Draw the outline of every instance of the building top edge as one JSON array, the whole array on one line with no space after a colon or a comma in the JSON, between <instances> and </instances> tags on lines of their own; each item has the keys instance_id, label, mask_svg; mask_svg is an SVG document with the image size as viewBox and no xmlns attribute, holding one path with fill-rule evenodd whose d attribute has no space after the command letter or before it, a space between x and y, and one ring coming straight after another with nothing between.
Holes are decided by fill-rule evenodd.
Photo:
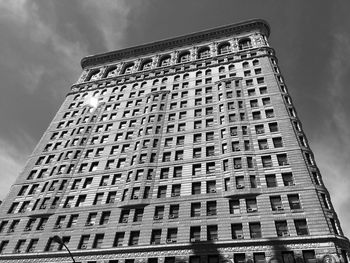
<instances>
[{"instance_id":1,"label":"building top edge","mask_svg":"<svg viewBox=\"0 0 350 263\"><path fill-rule=\"evenodd\" d=\"M113 51L84 57L81 61L81 66L83 69L97 65L122 59L143 55L176 47L177 46L187 45L191 43L196 43L201 42L229 34L238 33L250 29L259 28L264 31L267 38L270 34L270 26L264 19L251 19L251 20L243 21L238 23L221 26L197 32L188 34L166 39L148 43Z\"/></svg>"}]
</instances>

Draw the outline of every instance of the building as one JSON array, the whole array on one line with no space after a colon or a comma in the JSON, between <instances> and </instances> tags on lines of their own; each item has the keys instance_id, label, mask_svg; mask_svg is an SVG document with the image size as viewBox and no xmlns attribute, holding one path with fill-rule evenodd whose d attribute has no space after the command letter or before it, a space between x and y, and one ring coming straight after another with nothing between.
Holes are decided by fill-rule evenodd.
<instances>
[{"instance_id":1,"label":"building","mask_svg":"<svg viewBox=\"0 0 350 263\"><path fill-rule=\"evenodd\" d=\"M54 240L53 236L58 235L71 251L77 262L90 263L98 262L121 263L145 262L156 263L188 262L192 263L241 262L325 263L348 262L349 240L343 235L338 219L320 175L278 66L274 50L268 44L270 29L264 20L252 20L139 46L82 58L83 72L77 83L72 86L64 102L34 151L1 207L0 218L0 260L6 262L48 262L72 262L63 245Z\"/></svg>"}]
</instances>

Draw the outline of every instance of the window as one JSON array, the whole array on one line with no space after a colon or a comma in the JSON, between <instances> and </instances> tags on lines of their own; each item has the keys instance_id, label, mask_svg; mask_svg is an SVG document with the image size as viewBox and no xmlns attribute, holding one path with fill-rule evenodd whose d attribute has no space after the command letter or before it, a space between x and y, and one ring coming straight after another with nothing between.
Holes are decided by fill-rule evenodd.
<instances>
[{"instance_id":1,"label":"window","mask_svg":"<svg viewBox=\"0 0 350 263\"><path fill-rule=\"evenodd\" d=\"M179 178L182 177L182 167L180 166L178 167L174 167L173 177L175 178Z\"/></svg>"},{"instance_id":2,"label":"window","mask_svg":"<svg viewBox=\"0 0 350 263\"><path fill-rule=\"evenodd\" d=\"M169 212L169 219L174 219L179 217L179 205L170 205Z\"/></svg>"},{"instance_id":3,"label":"window","mask_svg":"<svg viewBox=\"0 0 350 263\"><path fill-rule=\"evenodd\" d=\"M103 240L104 238L104 234L96 234L95 237L92 248L102 248Z\"/></svg>"},{"instance_id":4,"label":"window","mask_svg":"<svg viewBox=\"0 0 350 263\"><path fill-rule=\"evenodd\" d=\"M103 211L101 215L100 221L99 223L100 225L104 225L108 224L110 217L111 212L109 211Z\"/></svg>"},{"instance_id":5,"label":"window","mask_svg":"<svg viewBox=\"0 0 350 263\"><path fill-rule=\"evenodd\" d=\"M216 181L207 181L207 190L206 188L207 193L216 193Z\"/></svg>"},{"instance_id":6,"label":"window","mask_svg":"<svg viewBox=\"0 0 350 263\"><path fill-rule=\"evenodd\" d=\"M235 253L234 256L234 263L242 263L246 262L246 258L244 253Z\"/></svg>"},{"instance_id":7,"label":"window","mask_svg":"<svg viewBox=\"0 0 350 263\"><path fill-rule=\"evenodd\" d=\"M130 234L129 244L130 246L137 245L138 245L139 239L140 231L131 231Z\"/></svg>"},{"instance_id":8,"label":"window","mask_svg":"<svg viewBox=\"0 0 350 263\"><path fill-rule=\"evenodd\" d=\"M200 241L200 237L201 227L199 226L194 226L190 227L190 242L196 242Z\"/></svg>"},{"instance_id":9,"label":"window","mask_svg":"<svg viewBox=\"0 0 350 263\"><path fill-rule=\"evenodd\" d=\"M167 232L168 232L167 235L167 243L176 243L177 241L177 228L169 228Z\"/></svg>"},{"instance_id":10,"label":"window","mask_svg":"<svg viewBox=\"0 0 350 263\"><path fill-rule=\"evenodd\" d=\"M273 165L272 161L271 156L263 156L261 157L262 163L264 168L268 167L272 167Z\"/></svg>"},{"instance_id":11,"label":"window","mask_svg":"<svg viewBox=\"0 0 350 263\"><path fill-rule=\"evenodd\" d=\"M206 166L206 173L209 174L214 174L215 172L215 162L209 162L211 163L207 163Z\"/></svg>"},{"instance_id":12,"label":"window","mask_svg":"<svg viewBox=\"0 0 350 263\"><path fill-rule=\"evenodd\" d=\"M134 218L133 217L133 222L141 222L143 217L144 209L142 208L138 209L135 209Z\"/></svg>"},{"instance_id":13,"label":"window","mask_svg":"<svg viewBox=\"0 0 350 263\"><path fill-rule=\"evenodd\" d=\"M156 206L155 209L154 220L159 220L163 219L164 213L164 206Z\"/></svg>"},{"instance_id":14,"label":"window","mask_svg":"<svg viewBox=\"0 0 350 263\"><path fill-rule=\"evenodd\" d=\"M275 121L274 123L269 123L268 126L269 124L269 128L270 132L277 132L278 130L278 125Z\"/></svg>"},{"instance_id":15,"label":"window","mask_svg":"<svg viewBox=\"0 0 350 263\"><path fill-rule=\"evenodd\" d=\"M195 182L193 183L192 184L192 195L201 194L201 182Z\"/></svg>"},{"instance_id":16,"label":"window","mask_svg":"<svg viewBox=\"0 0 350 263\"><path fill-rule=\"evenodd\" d=\"M217 241L218 239L218 229L217 225L208 225L207 228L207 240L210 241Z\"/></svg>"},{"instance_id":17,"label":"window","mask_svg":"<svg viewBox=\"0 0 350 263\"><path fill-rule=\"evenodd\" d=\"M158 190L157 198L165 198L166 196L166 194L167 186L160 186L159 185Z\"/></svg>"},{"instance_id":18,"label":"window","mask_svg":"<svg viewBox=\"0 0 350 263\"><path fill-rule=\"evenodd\" d=\"M214 139L214 132L210 132L206 133L206 141L213 141Z\"/></svg>"},{"instance_id":19,"label":"window","mask_svg":"<svg viewBox=\"0 0 350 263\"><path fill-rule=\"evenodd\" d=\"M231 199L233 200L229 200L229 208L230 214L240 214L240 200L238 199Z\"/></svg>"},{"instance_id":20,"label":"window","mask_svg":"<svg viewBox=\"0 0 350 263\"><path fill-rule=\"evenodd\" d=\"M193 137L193 142L196 143L200 143L201 141L201 136L203 135L199 134L194 134Z\"/></svg>"},{"instance_id":21,"label":"window","mask_svg":"<svg viewBox=\"0 0 350 263\"><path fill-rule=\"evenodd\" d=\"M288 198L289 205L292 210L301 209L302 209L299 198L299 195L297 194L292 194L287 196Z\"/></svg>"},{"instance_id":22,"label":"window","mask_svg":"<svg viewBox=\"0 0 350 263\"><path fill-rule=\"evenodd\" d=\"M284 186L294 186L294 182L292 173L288 172L290 173L282 173L282 178Z\"/></svg>"},{"instance_id":23,"label":"window","mask_svg":"<svg viewBox=\"0 0 350 263\"><path fill-rule=\"evenodd\" d=\"M305 263L313 263L317 262L316 259L315 253L314 250L304 250L303 253L303 258Z\"/></svg>"},{"instance_id":24,"label":"window","mask_svg":"<svg viewBox=\"0 0 350 263\"><path fill-rule=\"evenodd\" d=\"M292 251L282 251L282 263L295 263L294 252Z\"/></svg>"},{"instance_id":25,"label":"window","mask_svg":"<svg viewBox=\"0 0 350 263\"><path fill-rule=\"evenodd\" d=\"M183 150L179 150L181 151L176 151L175 154L175 160L183 160L183 154L184 154Z\"/></svg>"},{"instance_id":26,"label":"window","mask_svg":"<svg viewBox=\"0 0 350 263\"><path fill-rule=\"evenodd\" d=\"M259 149L262 150L268 149L269 148L268 145L267 139L260 139L262 140L258 140Z\"/></svg>"},{"instance_id":27,"label":"window","mask_svg":"<svg viewBox=\"0 0 350 263\"><path fill-rule=\"evenodd\" d=\"M97 193L95 196L95 198L93 204L94 205L101 205L102 203L102 201L104 193Z\"/></svg>"},{"instance_id":28,"label":"window","mask_svg":"<svg viewBox=\"0 0 350 263\"><path fill-rule=\"evenodd\" d=\"M282 138L281 137L277 137L272 139L273 140L273 144L275 148L279 148L284 146L283 145Z\"/></svg>"},{"instance_id":29,"label":"window","mask_svg":"<svg viewBox=\"0 0 350 263\"><path fill-rule=\"evenodd\" d=\"M194 124L194 129L201 129L202 128L202 124L201 121L195 121Z\"/></svg>"},{"instance_id":30,"label":"window","mask_svg":"<svg viewBox=\"0 0 350 263\"><path fill-rule=\"evenodd\" d=\"M19 253L23 252L23 248L26 241L26 240L21 239L20 241L19 239L15 247L15 251L13 252L18 253Z\"/></svg>"},{"instance_id":31,"label":"window","mask_svg":"<svg viewBox=\"0 0 350 263\"><path fill-rule=\"evenodd\" d=\"M115 236L114 242L113 246L115 247L118 246L122 246L123 244L124 238L124 234L125 236L124 232L117 232Z\"/></svg>"},{"instance_id":32,"label":"window","mask_svg":"<svg viewBox=\"0 0 350 263\"><path fill-rule=\"evenodd\" d=\"M244 238L243 233L243 227L241 223L237 223L235 224L231 224L231 229L232 239L242 239Z\"/></svg>"},{"instance_id":33,"label":"window","mask_svg":"<svg viewBox=\"0 0 350 263\"><path fill-rule=\"evenodd\" d=\"M277 183L276 176L273 174L269 174L271 175L265 175L267 187L269 188L270 187L277 187Z\"/></svg>"},{"instance_id":34,"label":"window","mask_svg":"<svg viewBox=\"0 0 350 263\"><path fill-rule=\"evenodd\" d=\"M282 166L289 165L287 155L285 154L281 154L277 155L277 158L279 166Z\"/></svg>"},{"instance_id":35,"label":"window","mask_svg":"<svg viewBox=\"0 0 350 263\"><path fill-rule=\"evenodd\" d=\"M181 192L181 185L179 184L174 185L172 187L171 196L174 197L180 196Z\"/></svg>"},{"instance_id":36,"label":"window","mask_svg":"<svg viewBox=\"0 0 350 263\"><path fill-rule=\"evenodd\" d=\"M235 158L233 159L234 165L234 169L242 169L242 162L241 158Z\"/></svg>"},{"instance_id":37,"label":"window","mask_svg":"<svg viewBox=\"0 0 350 263\"><path fill-rule=\"evenodd\" d=\"M201 173L201 164L194 164L192 167L192 175L195 176L199 176Z\"/></svg>"},{"instance_id":38,"label":"window","mask_svg":"<svg viewBox=\"0 0 350 263\"><path fill-rule=\"evenodd\" d=\"M287 221L286 220L282 220L280 221L275 221L275 224L277 235L278 236L280 237L289 236L288 228L287 223Z\"/></svg>"},{"instance_id":39,"label":"window","mask_svg":"<svg viewBox=\"0 0 350 263\"><path fill-rule=\"evenodd\" d=\"M254 111L256 112L252 112L253 120L260 120L261 118L261 112L259 111Z\"/></svg>"},{"instance_id":40,"label":"window","mask_svg":"<svg viewBox=\"0 0 350 263\"><path fill-rule=\"evenodd\" d=\"M161 235L162 231L161 229L155 229L157 230L152 230L151 239L151 244L157 245L155 244L160 244L161 239Z\"/></svg>"},{"instance_id":41,"label":"window","mask_svg":"<svg viewBox=\"0 0 350 263\"><path fill-rule=\"evenodd\" d=\"M201 148L194 148L193 151L193 158L200 158L201 156Z\"/></svg>"},{"instance_id":42,"label":"window","mask_svg":"<svg viewBox=\"0 0 350 263\"><path fill-rule=\"evenodd\" d=\"M163 152L163 157L162 161L165 162L169 162L171 157L171 153L169 152L165 152L164 154Z\"/></svg>"},{"instance_id":43,"label":"window","mask_svg":"<svg viewBox=\"0 0 350 263\"><path fill-rule=\"evenodd\" d=\"M296 230L298 236L307 235L309 235L309 233L307 225L306 219L298 219L294 220L294 222Z\"/></svg>"},{"instance_id":44,"label":"window","mask_svg":"<svg viewBox=\"0 0 350 263\"><path fill-rule=\"evenodd\" d=\"M272 210L273 211L282 211L284 210L282 205L282 201L280 196L270 196L270 202Z\"/></svg>"},{"instance_id":45,"label":"window","mask_svg":"<svg viewBox=\"0 0 350 263\"><path fill-rule=\"evenodd\" d=\"M250 237L253 238L260 238L262 237L261 232L261 226L260 222L251 222L250 224L249 222Z\"/></svg>"},{"instance_id":46,"label":"window","mask_svg":"<svg viewBox=\"0 0 350 263\"><path fill-rule=\"evenodd\" d=\"M246 199L246 204L247 212L250 213L256 212L258 211L257 202L256 198L248 198L250 199Z\"/></svg>"},{"instance_id":47,"label":"window","mask_svg":"<svg viewBox=\"0 0 350 263\"><path fill-rule=\"evenodd\" d=\"M167 179L169 176L169 168L162 168L160 174L160 179Z\"/></svg>"},{"instance_id":48,"label":"window","mask_svg":"<svg viewBox=\"0 0 350 263\"><path fill-rule=\"evenodd\" d=\"M254 263L264 263L266 262L265 257L265 253L253 253Z\"/></svg>"},{"instance_id":49,"label":"window","mask_svg":"<svg viewBox=\"0 0 350 263\"><path fill-rule=\"evenodd\" d=\"M207 216L213 216L217 214L216 201L208 201L207 204Z\"/></svg>"},{"instance_id":50,"label":"window","mask_svg":"<svg viewBox=\"0 0 350 263\"><path fill-rule=\"evenodd\" d=\"M191 206L191 217L199 217L201 214L201 203L192 203Z\"/></svg>"}]
</instances>

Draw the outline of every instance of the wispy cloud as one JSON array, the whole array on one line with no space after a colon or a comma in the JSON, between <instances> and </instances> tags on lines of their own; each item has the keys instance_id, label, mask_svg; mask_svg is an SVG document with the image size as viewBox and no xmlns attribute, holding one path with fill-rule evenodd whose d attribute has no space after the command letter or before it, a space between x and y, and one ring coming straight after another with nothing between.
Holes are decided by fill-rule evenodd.
<instances>
[{"instance_id":1,"label":"wispy cloud","mask_svg":"<svg viewBox=\"0 0 350 263\"><path fill-rule=\"evenodd\" d=\"M69 88L78 78L81 71L80 64L80 59L87 55L99 52L104 52L110 49L118 48L122 45L124 33L128 23L128 14L131 5L124 1L76 1L64 0L56 1L0 0L0 25L1 29L0 48L0 77L1 81L0 114L1 123L0 130L0 165L1 169L0 178L0 199L9 191L10 186L14 181L23 167L26 159L32 150L62 102Z\"/></svg>"},{"instance_id":2,"label":"wispy cloud","mask_svg":"<svg viewBox=\"0 0 350 263\"><path fill-rule=\"evenodd\" d=\"M9 188L14 182L17 177L22 170L24 166L27 157L31 151L31 146L34 142L32 138L25 134L21 133L16 135L15 136L17 143L15 144L1 138L0 139L0 168L1 166L0 201L5 197L9 190Z\"/></svg>"},{"instance_id":3,"label":"wispy cloud","mask_svg":"<svg viewBox=\"0 0 350 263\"><path fill-rule=\"evenodd\" d=\"M324 108L330 110L326 115L330 117L324 121L323 132L319 133L313 146L318 161L318 165L322 172L325 183L331 194L333 203L342 223L343 229L348 237L350 234L350 212L348 205L350 198L350 193L348 190L350 187L350 180L349 176L350 164L349 162L350 158L350 123L348 115L349 111L349 93L347 87L350 80L350 66L348 62L350 55L350 35L346 32L333 34L332 48L329 67L330 73L330 78L327 84L327 89L323 95L323 103L330 105Z\"/></svg>"}]
</instances>

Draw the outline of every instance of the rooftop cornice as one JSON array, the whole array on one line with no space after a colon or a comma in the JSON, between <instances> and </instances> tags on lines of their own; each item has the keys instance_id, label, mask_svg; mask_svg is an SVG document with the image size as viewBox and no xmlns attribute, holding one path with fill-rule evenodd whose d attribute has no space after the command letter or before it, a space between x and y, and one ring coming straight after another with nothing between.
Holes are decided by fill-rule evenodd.
<instances>
[{"instance_id":1,"label":"rooftop cornice","mask_svg":"<svg viewBox=\"0 0 350 263\"><path fill-rule=\"evenodd\" d=\"M245 21L229 25L222 26L194 33L154 42L105 53L93 55L85 57L81 60L81 65L83 69L89 67L132 57L136 57L138 56L165 50L194 43L203 42L212 39L238 33L249 30L260 29L268 37L270 33L270 29L269 25L265 20L259 19L253 19L251 20Z\"/></svg>"}]
</instances>

